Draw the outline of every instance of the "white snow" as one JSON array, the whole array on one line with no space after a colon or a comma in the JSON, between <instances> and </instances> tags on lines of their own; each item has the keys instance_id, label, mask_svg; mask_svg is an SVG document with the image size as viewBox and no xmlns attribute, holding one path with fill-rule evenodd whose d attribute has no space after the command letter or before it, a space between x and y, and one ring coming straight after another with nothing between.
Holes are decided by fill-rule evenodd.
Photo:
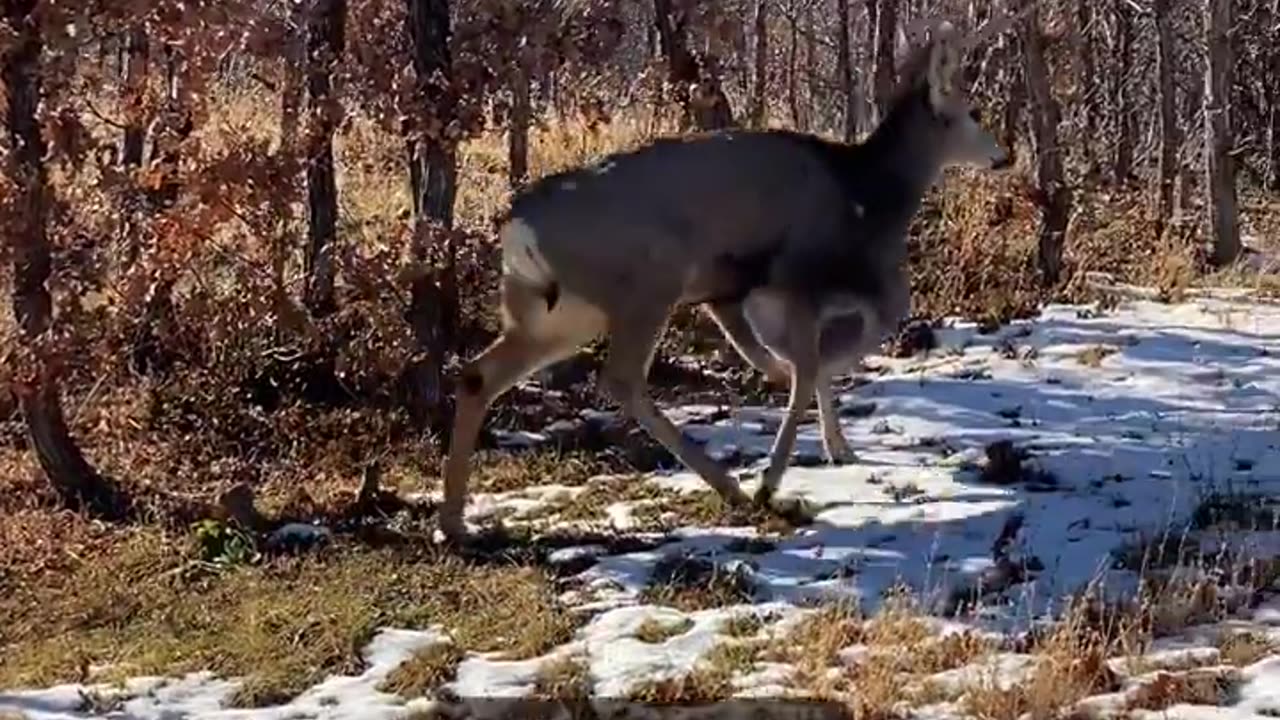
<instances>
[{"instance_id":1,"label":"white snow","mask_svg":"<svg viewBox=\"0 0 1280 720\"><path fill-rule=\"evenodd\" d=\"M238 688L238 682L219 679L208 673L194 673L181 678L144 677L128 680L123 687L64 685L45 690L0 692L0 711L19 712L31 720L72 720L103 716L90 711L95 707L118 707L108 717L148 720L176 720L180 718L207 718L211 720L278 720L309 718L330 720L398 718L413 710L425 710L428 705L423 699L407 703L393 695L378 691L377 686L396 668L420 650L450 640L438 629L411 631L387 628L377 634L363 652L367 669L358 676L331 676L285 705L273 708L246 710L225 709L225 704Z\"/></svg>"},{"instance_id":2,"label":"white snow","mask_svg":"<svg viewBox=\"0 0 1280 720\"><path fill-rule=\"evenodd\" d=\"M872 612L890 587L905 583L940 610L962 593L981 595L977 624L993 632L1019 630L1056 612L1064 596L1095 584L1115 598L1133 593L1141 568L1117 568L1114 551L1168 533L1180 534L1196 505L1213 493L1280 496L1280 306L1223 293L1176 304L1132 300L1110 310L1054 304L1035 319L1012 323L991 336L979 334L972 323L954 322L939 333L940 348L909 359L870 358L870 383L841 394L844 404L874 402L875 412L841 420L859 460L843 467L793 465L782 480L780 498L801 498L817 511L815 523L761 547L740 540L757 536L755 528L687 527L670 534L671 542L650 550L614 555L597 546L562 551L559 561L590 554L600 561L574 578L565 599L597 613L570 643L541 658L517 662L472 655L462 663L451 691L462 698L528 694L544 661L569 656L584 662L595 696L623 696L636 682L683 674L725 638L724 619L747 610L770 614L772 633L801 617L815 600L849 597ZM445 640L441 634L385 630L369 648L369 670L353 678L332 678L282 708L230 711L221 706L236 684L201 674L172 680L140 679L126 685L120 718L285 718L402 717L413 707L375 690L378 681L416 647ZM742 563L758 604L692 613L641 604L638 599L658 563L675 552L721 564ZM783 408L734 408L726 420L722 408L692 406L679 409L684 431L716 455L766 456ZM1174 707L1160 717L1240 718L1280 712L1280 655L1242 669L1239 692L1223 707ZM506 493L473 495L468 519L502 516L507 523L535 517L538 506L581 490L552 486ZM34 720L84 717L79 685L0 694L0 710L18 710ZM1193 538L1202 551L1232 550L1256 559L1280 555L1280 531L1241 529ZM984 448L1001 439L1030 454L1031 481L997 485L983 479ZM1216 663L1211 632L1164 642L1154 666ZM1008 655L937 678L956 687L990 676L1004 684L1027 669L1027 659ZM762 663L737 682L744 696L782 693L788 668ZM690 628L659 643L645 643L633 636L646 619ZM1280 608L1266 603L1241 621L1263 632L1280 633ZM692 472L672 472L651 479L670 489L704 491L707 486ZM796 455L821 458L821 436L813 422L802 426ZM633 519L627 502L617 502L603 522L626 532ZM950 703L919 711L921 717L956 717ZM741 473L749 493L764 459ZM537 433L508 435L512 444L537 441Z\"/></svg>"}]
</instances>

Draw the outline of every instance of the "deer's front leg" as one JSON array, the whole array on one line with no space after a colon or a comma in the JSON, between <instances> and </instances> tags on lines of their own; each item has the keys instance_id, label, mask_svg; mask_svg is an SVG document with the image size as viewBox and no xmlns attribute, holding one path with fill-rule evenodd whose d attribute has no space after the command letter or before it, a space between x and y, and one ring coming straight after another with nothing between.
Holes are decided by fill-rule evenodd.
<instances>
[{"instance_id":1,"label":"deer's front leg","mask_svg":"<svg viewBox=\"0 0 1280 720\"><path fill-rule=\"evenodd\" d=\"M755 497L757 504L768 504L779 485L793 451L798 427L814 395L817 376L820 368L818 341L818 324L816 316L807 303L784 294L761 293L749 299L748 314L754 327L774 330L760 334L777 343L777 354L789 361L791 373L791 392L786 416L777 433L770 456L770 463L765 471Z\"/></svg>"},{"instance_id":2,"label":"deer's front leg","mask_svg":"<svg viewBox=\"0 0 1280 720\"><path fill-rule=\"evenodd\" d=\"M833 464L844 464L856 462L857 456L850 446L841 429L836 408L831 378L824 375L817 382L816 390L818 401L820 428L828 461Z\"/></svg>"}]
</instances>

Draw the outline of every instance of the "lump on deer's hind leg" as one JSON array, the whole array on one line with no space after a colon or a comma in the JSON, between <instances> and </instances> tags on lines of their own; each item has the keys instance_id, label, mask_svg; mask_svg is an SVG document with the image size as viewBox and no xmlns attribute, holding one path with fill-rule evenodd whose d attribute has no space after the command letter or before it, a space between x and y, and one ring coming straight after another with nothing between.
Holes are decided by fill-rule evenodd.
<instances>
[{"instance_id":1,"label":"lump on deer's hind leg","mask_svg":"<svg viewBox=\"0 0 1280 720\"><path fill-rule=\"evenodd\" d=\"M482 373L474 369L470 368L462 371L460 387L469 395L473 396L478 395L483 391L485 382Z\"/></svg>"},{"instance_id":2,"label":"lump on deer's hind leg","mask_svg":"<svg viewBox=\"0 0 1280 720\"><path fill-rule=\"evenodd\" d=\"M553 311L560 297L560 288L558 283L552 282L543 292L547 307L547 312Z\"/></svg>"}]
</instances>

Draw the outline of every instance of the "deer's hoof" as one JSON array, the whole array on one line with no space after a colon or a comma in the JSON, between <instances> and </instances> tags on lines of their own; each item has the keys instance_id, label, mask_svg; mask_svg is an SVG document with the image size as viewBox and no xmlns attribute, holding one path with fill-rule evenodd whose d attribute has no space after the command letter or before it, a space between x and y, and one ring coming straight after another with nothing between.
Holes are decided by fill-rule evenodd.
<instances>
[{"instance_id":1,"label":"deer's hoof","mask_svg":"<svg viewBox=\"0 0 1280 720\"><path fill-rule=\"evenodd\" d=\"M760 485L754 495L753 499L755 504L762 508L769 508L772 502L774 494L774 489L762 476Z\"/></svg>"},{"instance_id":2,"label":"deer's hoof","mask_svg":"<svg viewBox=\"0 0 1280 720\"><path fill-rule=\"evenodd\" d=\"M826 449L827 458L830 464L838 466L856 463L859 459L858 455L844 442L837 443L828 443Z\"/></svg>"}]
</instances>

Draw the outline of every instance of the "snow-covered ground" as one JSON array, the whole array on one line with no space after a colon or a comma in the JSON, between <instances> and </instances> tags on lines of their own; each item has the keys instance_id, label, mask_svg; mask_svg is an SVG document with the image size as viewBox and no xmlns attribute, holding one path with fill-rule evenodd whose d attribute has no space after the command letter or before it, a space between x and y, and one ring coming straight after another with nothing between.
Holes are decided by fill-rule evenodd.
<instances>
[{"instance_id":1,"label":"snow-covered ground","mask_svg":"<svg viewBox=\"0 0 1280 720\"><path fill-rule=\"evenodd\" d=\"M1140 569L1117 567L1116 551L1183 528L1202 500L1215 494L1280 497L1280 305L1204 296L1176 305L1137 301L1106 311L1074 306L1049 306L1041 316L983 336L972 324L956 323L939 332L939 348L911 359L870 358L869 383L842 393L848 408L874 403L874 412L851 412L842 424L859 460L840 467L798 463L784 476L780 498L802 498L815 514L815 523L767 543L743 543L755 528L687 527L653 550L613 555L583 547L566 554L600 552L599 561L575 578L564 599L595 614L573 642L542 658L514 663L475 655L462 663L452 690L460 697L511 697L527 694L544 662L569 654L586 663L594 695L618 698L640 681L679 675L723 639L724 621L748 611L768 618L764 632L778 632L822 598L852 598L872 612L886 589L904 583L941 611L956 597L979 597L982 610L974 621L988 632L1014 632L1055 612L1064 596L1094 583L1116 597L1135 591ZM377 692L378 681L416 648L445 640L444 629L415 633L387 629L368 649L369 667L362 676L331 679L284 707L249 711L220 709L235 682L200 675L174 680L142 679L127 684L115 717L166 718L397 717L426 708ZM732 564L755 591L756 605L684 613L639 602L658 562L677 554L691 555L723 567ZM685 431L717 455L764 456L783 410L739 407L725 421L698 422L716 408L681 408ZM1280 714L1280 655L1238 670L1237 691L1220 706L1176 706L1161 717L1251 717ZM39 691L0 693L0 711L17 710L34 720L86 717L84 692L100 699L122 691L66 686ZM1236 548L1253 557L1280 555L1280 532L1236 528L1187 536L1206 549ZM998 484L983 475L987 445L1006 439L1026 454L1021 474ZM475 521L503 507L527 514L555 492L517 491L474 498L470 513ZM1280 641L1280 605L1263 603L1240 618L1254 631ZM785 669L763 667L740 683L746 695L775 695L785 684ZM643 643L632 636L646 619L692 625L662 643ZM681 471L650 480L683 492L707 489L695 475ZM796 454L814 459L822 454L816 424L803 426ZM1207 632L1188 634L1181 649L1214 646ZM607 512L624 530L629 514L625 502ZM920 716L953 717L951 710L937 706ZM1016 673L1017 658L995 664ZM1104 696L1096 707L1121 701Z\"/></svg>"}]
</instances>

